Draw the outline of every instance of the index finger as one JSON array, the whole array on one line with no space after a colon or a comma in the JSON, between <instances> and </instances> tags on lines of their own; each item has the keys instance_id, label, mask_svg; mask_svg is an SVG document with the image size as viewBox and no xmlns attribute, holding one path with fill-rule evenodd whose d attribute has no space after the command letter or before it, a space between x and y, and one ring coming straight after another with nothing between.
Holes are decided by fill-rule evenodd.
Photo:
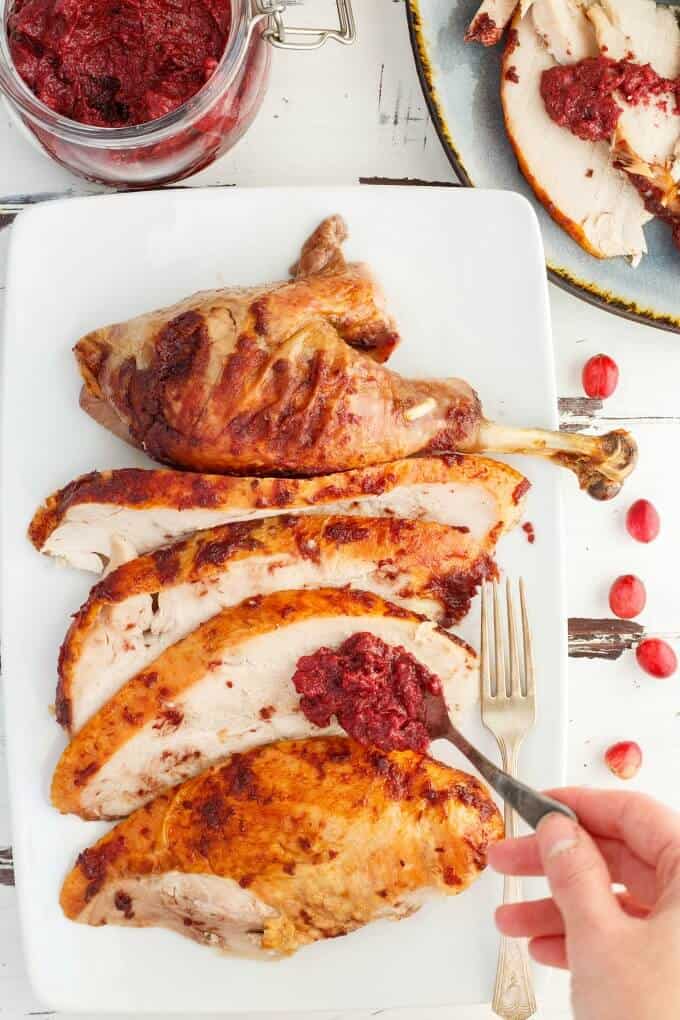
<instances>
[{"instance_id":1,"label":"index finger","mask_svg":"<svg viewBox=\"0 0 680 1020\"><path fill-rule=\"evenodd\" d=\"M653 868L657 865L661 853L674 843L680 846L680 814L646 794L573 787L548 791L549 795L571 807L575 811L582 826L593 836L619 840L629 847L638 858Z\"/></svg>"}]
</instances>

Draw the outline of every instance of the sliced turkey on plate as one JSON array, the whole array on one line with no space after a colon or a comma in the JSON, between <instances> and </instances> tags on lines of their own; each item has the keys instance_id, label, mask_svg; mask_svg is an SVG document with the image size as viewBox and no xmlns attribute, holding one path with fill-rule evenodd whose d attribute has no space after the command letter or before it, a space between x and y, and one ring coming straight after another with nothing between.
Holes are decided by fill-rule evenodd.
<instances>
[{"instance_id":1,"label":"sliced turkey on plate","mask_svg":"<svg viewBox=\"0 0 680 1020\"><path fill-rule=\"evenodd\" d=\"M81 854L64 883L60 900L66 917L90 925L162 926L206 945L246 955L286 954L317 940L344 935L375 919L403 917L417 909L431 890L451 896L463 891L485 867L488 846L502 837L502 820L487 790L473 777L413 752L382 754L341 737L273 744L239 755L158 799L120 824Z\"/></svg>"},{"instance_id":2,"label":"sliced turkey on plate","mask_svg":"<svg viewBox=\"0 0 680 1020\"><path fill-rule=\"evenodd\" d=\"M223 756L278 739L340 731L335 724L323 730L310 723L300 708L300 700L292 681L299 659L324 647L335 648L357 633L373 634L389 646L400 646L440 680L449 712L455 719L477 696L477 657L467 645L421 617L369 593L340 589L279 592L248 600L217 615L165 651L151 665L131 679L82 728L63 753L53 777L52 800L57 809L90 818L114 818L128 814L167 788L197 773Z\"/></svg>"},{"instance_id":3,"label":"sliced turkey on plate","mask_svg":"<svg viewBox=\"0 0 680 1020\"><path fill-rule=\"evenodd\" d=\"M617 166L626 171L637 190L648 197L648 209L668 219L660 207L665 202L677 206L676 183L680 176L680 119L676 111L676 96L666 93L635 104L628 102L619 90L615 100L622 110L613 140L613 159ZM613 60L632 61L640 65L650 64L656 73L666 79L676 79L680 74L680 28L674 13L650 0L602 0L588 7L587 15L595 29L599 50ZM654 190L647 189L649 183Z\"/></svg>"},{"instance_id":4,"label":"sliced turkey on plate","mask_svg":"<svg viewBox=\"0 0 680 1020\"><path fill-rule=\"evenodd\" d=\"M193 537L124 564L96 585L73 620L60 652L56 719L74 733L129 679L157 658L165 649L218 612L250 597L290 588L347 587L373 592L448 626L463 617L480 582L497 575L493 557L495 535L480 543L466 532L430 522L390 518L288 515L261 521L240 522L197 533Z\"/></svg>"},{"instance_id":5,"label":"sliced turkey on plate","mask_svg":"<svg viewBox=\"0 0 680 1020\"><path fill-rule=\"evenodd\" d=\"M507 131L523 174L550 215L587 251L600 258L624 255L636 261L647 249L642 227L652 218L638 192L625 174L613 166L609 143L604 141L586 142L553 121L546 111L540 89L542 71L561 63L574 63L584 57L598 55L596 33L581 4L567 0L536 0L525 18L516 13L502 62L501 97Z\"/></svg>"},{"instance_id":6,"label":"sliced turkey on plate","mask_svg":"<svg viewBox=\"0 0 680 1020\"><path fill-rule=\"evenodd\" d=\"M391 463L314 478L245 478L161 470L124 469L86 474L51 495L36 512L29 528L29 537L39 551L79 568L100 573L105 566L111 568L192 532L230 522L294 512L400 516L469 527L471 536L481 541L496 528L499 534L514 527L520 518L529 482L517 471L503 463L481 457L452 455L399 460Z\"/></svg>"}]
</instances>

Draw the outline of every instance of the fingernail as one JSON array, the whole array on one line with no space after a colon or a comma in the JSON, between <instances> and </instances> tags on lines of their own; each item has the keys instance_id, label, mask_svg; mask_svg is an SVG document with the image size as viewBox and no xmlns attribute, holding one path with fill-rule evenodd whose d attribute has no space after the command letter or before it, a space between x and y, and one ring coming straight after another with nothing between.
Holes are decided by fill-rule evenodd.
<instances>
[{"instance_id":1,"label":"fingernail","mask_svg":"<svg viewBox=\"0 0 680 1020\"><path fill-rule=\"evenodd\" d=\"M578 842L578 826L572 820L557 812L552 812L542 818L536 830L542 857L545 860L553 858L576 847Z\"/></svg>"}]
</instances>

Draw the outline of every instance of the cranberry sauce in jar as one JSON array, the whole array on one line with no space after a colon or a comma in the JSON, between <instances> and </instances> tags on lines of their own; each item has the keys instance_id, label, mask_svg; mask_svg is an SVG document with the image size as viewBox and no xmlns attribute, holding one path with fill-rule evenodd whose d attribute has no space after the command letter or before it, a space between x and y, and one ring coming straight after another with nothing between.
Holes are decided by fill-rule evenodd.
<instances>
[{"instance_id":1,"label":"cranberry sauce in jar","mask_svg":"<svg viewBox=\"0 0 680 1020\"><path fill-rule=\"evenodd\" d=\"M35 140L55 161L89 180L108 185L143 188L179 180L202 169L230 149L253 122L266 91L271 51L265 36L268 19L254 16L250 0L107 0L0 0L6 7L4 37L0 42L0 87L12 110Z\"/></svg>"},{"instance_id":2,"label":"cranberry sauce in jar","mask_svg":"<svg viewBox=\"0 0 680 1020\"><path fill-rule=\"evenodd\" d=\"M196 93L212 75L225 49L230 32L231 14L230 0L14 0L8 19L8 46L17 72L34 94L54 111L80 123L105 127L122 127L150 122L179 107Z\"/></svg>"}]
</instances>

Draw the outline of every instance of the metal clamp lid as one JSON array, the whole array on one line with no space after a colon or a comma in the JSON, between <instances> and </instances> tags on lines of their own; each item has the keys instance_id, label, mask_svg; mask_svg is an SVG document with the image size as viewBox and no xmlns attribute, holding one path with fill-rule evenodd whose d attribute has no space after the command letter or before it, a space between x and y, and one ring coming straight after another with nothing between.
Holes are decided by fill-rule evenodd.
<instances>
[{"instance_id":1,"label":"metal clamp lid","mask_svg":"<svg viewBox=\"0 0 680 1020\"><path fill-rule=\"evenodd\" d=\"M339 28L286 27L284 20L285 11L290 6L298 6L301 0L255 0L255 5L260 15L268 17L269 24L262 34L274 47L292 50L301 50L316 49L322 46L330 39L348 45L356 40L356 29L351 0L336 0Z\"/></svg>"}]
</instances>

